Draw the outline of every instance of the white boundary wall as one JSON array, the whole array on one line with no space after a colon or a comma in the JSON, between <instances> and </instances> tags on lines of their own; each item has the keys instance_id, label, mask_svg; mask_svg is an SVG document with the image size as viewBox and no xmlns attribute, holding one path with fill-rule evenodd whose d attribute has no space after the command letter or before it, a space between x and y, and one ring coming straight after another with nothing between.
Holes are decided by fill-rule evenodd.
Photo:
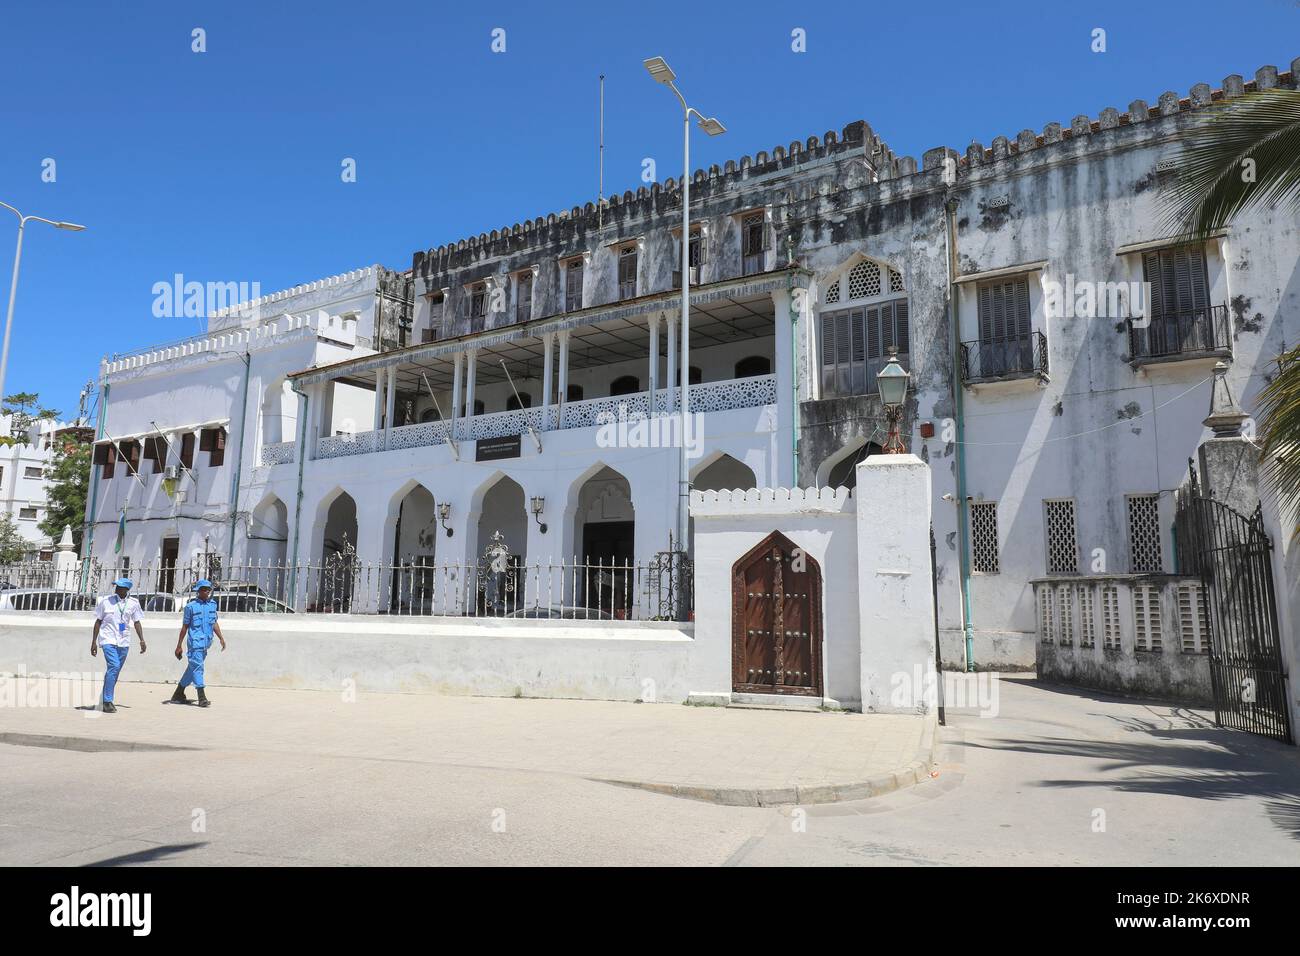
<instances>
[{"instance_id":1,"label":"white boundary wall","mask_svg":"<svg viewBox=\"0 0 1300 956\"><path fill-rule=\"evenodd\" d=\"M918 694L894 694L895 686L933 668L934 628L929 549L930 469L914 455L874 456L857 467L858 498L845 489L767 489L692 493L691 510L695 525L696 623L646 622L525 621L349 615L229 615L221 622L231 650L209 654L211 685L369 692L397 692L724 703L731 697L731 576L734 563L773 531L781 531L822 569L823 669L825 703L874 712L925 712L927 704ZM89 657L91 613L0 613L0 673L67 673L101 669L102 661ZM183 669L170 653L179 628L179 613L147 615L144 627L152 650L142 656L136 644L124 670L124 681L175 682Z\"/></svg>"}]
</instances>

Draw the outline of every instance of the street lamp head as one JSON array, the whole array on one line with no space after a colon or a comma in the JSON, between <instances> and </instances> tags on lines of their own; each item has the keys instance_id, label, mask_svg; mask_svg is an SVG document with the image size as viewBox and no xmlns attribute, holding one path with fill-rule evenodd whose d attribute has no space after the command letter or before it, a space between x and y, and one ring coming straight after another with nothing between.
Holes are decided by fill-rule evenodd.
<instances>
[{"instance_id":1,"label":"street lamp head","mask_svg":"<svg viewBox=\"0 0 1300 956\"><path fill-rule=\"evenodd\" d=\"M717 118L710 117L701 119L698 124L699 128L709 135L714 136L719 135L727 131L725 127Z\"/></svg>"},{"instance_id":2,"label":"street lamp head","mask_svg":"<svg viewBox=\"0 0 1300 956\"><path fill-rule=\"evenodd\" d=\"M900 406L904 403L909 382L910 374L898 364L895 352L891 349L889 361L886 365L877 375L879 393L882 404L886 406Z\"/></svg>"},{"instance_id":3,"label":"street lamp head","mask_svg":"<svg viewBox=\"0 0 1300 956\"><path fill-rule=\"evenodd\" d=\"M86 227L83 225L61 221L55 223L57 228L72 231L83 231Z\"/></svg>"},{"instance_id":4,"label":"street lamp head","mask_svg":"<svg viewBox=\"0 0 1300 956\"><path fill-rule=\"evenodd\" d=\"M675 74L662 57L652 57L644 60L644 65L654 80L660 83L667 84L672 82L675 78Z\"/></svg>"}]
</instances>

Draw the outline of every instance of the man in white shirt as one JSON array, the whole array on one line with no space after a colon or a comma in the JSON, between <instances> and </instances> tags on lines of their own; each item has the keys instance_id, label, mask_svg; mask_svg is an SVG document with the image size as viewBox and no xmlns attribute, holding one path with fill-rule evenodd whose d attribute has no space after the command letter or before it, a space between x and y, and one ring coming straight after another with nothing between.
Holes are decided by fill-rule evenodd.
<instances>
[{"instance_id":1,"label":"man in white shirt","mask_svg":"<svg viewBox=\"0 0 1300 956\"><path fill-rule=\"evenodd\" d=\"M141 623L143 616L139 601L129 595L133 582L125 577L114 581L115 593L99 600L96 606L91 648L92 657L103 647L106 669L103 690L103 713L116 713L113 701L115 685L130 648L131 641L130 630L132 626L140 641L140 653L145 653L147 648Z\"/></svg>"}]
</instances>

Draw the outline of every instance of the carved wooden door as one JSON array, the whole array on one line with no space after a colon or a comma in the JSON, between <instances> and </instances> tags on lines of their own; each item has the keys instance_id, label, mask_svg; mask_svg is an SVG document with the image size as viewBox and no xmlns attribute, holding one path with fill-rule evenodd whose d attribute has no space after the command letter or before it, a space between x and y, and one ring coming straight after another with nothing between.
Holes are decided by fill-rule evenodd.
<instances>
[{"instance_id":1,"label":"carved wooden door","mask_svg":"<svg viewBox=\"0 0 1300 956\"><path fill-rule=\"evenodd\" d=\"M765 693L822 696L821 652L822 638L820 598L822 580L818 564L779 532L774 532L732 566L733 691L745 693Z\"/></svg>"}]
</instances>

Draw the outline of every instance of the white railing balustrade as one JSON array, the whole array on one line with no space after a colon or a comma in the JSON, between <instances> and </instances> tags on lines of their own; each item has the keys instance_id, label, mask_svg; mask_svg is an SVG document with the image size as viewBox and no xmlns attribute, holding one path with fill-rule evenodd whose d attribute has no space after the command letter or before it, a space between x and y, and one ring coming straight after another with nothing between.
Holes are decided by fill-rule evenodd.
<instances>
[{"instance_id":1,"label":"white railing balustrade","mask_svg":"<svg viewBox=\"0 0 1300 956\"><path fill-rule=\"evenodd\" d=\"M690 406L692 412L708 412L760 406L776 403L777 398L776 375L763 375L690 386Z\"/></svg>"},{"instance_id":2,"label":"white railing balustrade","mask_svg":"<svg viewBox=\"0 0 1300 956\"><path fill-rule=\"evenodd\" d=\"M530 428L539 432L555 427L565 429L601 426L604 422L648 417L651 413L650 391L564 403L562 410L552 407L548 421L541 407L512 410L461 418L456 425L455 437L465 440L489 439L525 434ZM690 388L692 412L701 413L764 406L777 402L776 375L765 375L694 385ZM350 456L385 450L385 431L371 431L349 435L329 436L318 439L315 457L320 459ZM397 449L446 444L450 430L446 420L401 426L388 431L387 449ZM655 412L661 416L679 411L679 387L670 387L656 391ZM293 461L294 442L262 447L262 464L272 464Z\"/></svg>"},{"instance_id":3,"label":"white railing balustrade","mask_svg":"<svg viewBox=\"0 0 1300 956\"><path fill-rule=\"evenodd\" d=\"M264 466L289 463L294 462L296 445L295 441L290 441L262 445L259 463Z\"/></svg>"},{"instance_id":4,"label":"white railing balustrade","mask_svg":"<svg viewBox=\"0 0 1300 956\"><path fill-rule=\"evenodd\" d=\"M392 429L389 436L388 449L395 449L430 446L447 443L450 425L444 421L432 421L400 426Z\"/></svg>"},{"instance_id":5,"label":"white railing balustrade","mask_svg":"<svg viewBox=\"0 0 1300 956\"><path fill-rule=\"evenodd\" d=\"M529 424L535 430L542 430L542 408L527 408L474 416L463 419L457 424L457 433L459 437L467 439L486 439L518 435L527 433Z\"/></svg>"},{"instance_id":6,"label":"white railing balustrade","mask_svg":"<svg viewBox=\"0 0 1300 956\"><path fill-rule=\"evenodd\" d=\"M317 443L317 458L334 458L368 453L382 449L382 432L369 431L357 433L333 436L322 436Z\"/></svg>"}]
</instances>

